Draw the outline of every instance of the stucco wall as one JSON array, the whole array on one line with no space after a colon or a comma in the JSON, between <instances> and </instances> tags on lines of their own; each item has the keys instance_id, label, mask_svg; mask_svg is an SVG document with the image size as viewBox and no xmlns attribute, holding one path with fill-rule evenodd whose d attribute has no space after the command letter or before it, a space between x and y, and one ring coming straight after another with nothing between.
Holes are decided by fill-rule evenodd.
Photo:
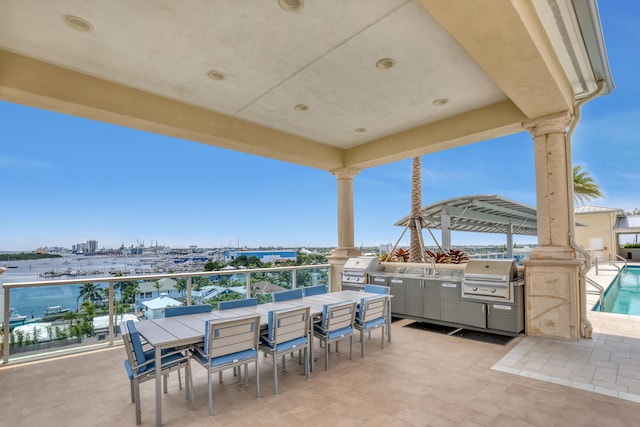
<instances>
[{"instance_id":1,"label":"stucco wall","mask_svg":"<svg viewBox=\"0 0 640 427\"><path fill-rule=\"evenodd\" d=\"M600 213L588 213L575 215L576 222L584 225L575 227L575 239L578 244L584 248L589 249L589 238L602 238L604 243L604 248L603 255L605 260L609 260L609 253L617 254L617 245L615 233L613 233L613 226L615 225L616 213L606 212Z\"/></svg>"}]
</instances>

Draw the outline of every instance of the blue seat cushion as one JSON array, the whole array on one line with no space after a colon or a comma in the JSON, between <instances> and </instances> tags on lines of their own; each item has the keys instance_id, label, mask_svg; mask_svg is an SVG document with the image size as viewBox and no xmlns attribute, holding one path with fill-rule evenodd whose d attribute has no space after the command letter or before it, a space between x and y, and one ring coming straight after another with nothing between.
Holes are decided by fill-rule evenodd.
<instances>
[{"instance_id":1,"label":"blue seat cushion","mask_svg":"<svg viewBox=\"0 0 640 427\"><path fill-rule=\"evenodd\" d=\"M249 360L257 357L257 350L253 349L251 349L212 358L210 362L212 367L217 367L222 366L233 363L241 362L245 360ZM199 360L201 364L206 365L209 363L208 358L202 349L196 347L195 349L194 356Z\"/></svg>"},{"instance_id":2,"label":"blue seat cushion","mask_svg":"<svg viewBox=\"0 0 640 427\"><path fill-rule=\"evenodd\" d=\"M314 325L314 327L315 331L321 334L326 336L329 340L333 340L341 337L349 335L353 333L353 328L350 326L345 327L334 331L332 331L325 335L325 331L320 326L316 325Z\"/></svg>"},{"instance_id":3,"label":"blue seat cushion","mask_svg":"<svg viewBox=\"0 0 640 427\"><path fill-rule=\"evenodd\" d=\"M169 367L174 366L180 363L184 360L184 355L178 353L168 356L162 356L162 369L165 369ZM134 376L133 370L129 360L125 360L124 363L126 372L130 380L133 380ZM141 373L155 370L155 359L154 361L138 369L138 373ZM143 353L147 356L146 360L150 360L154 359L154 350L149 350ZM166 349L168 350L163 350L163 355L171 351L174 349Z\"/></svg>"},{"instance_id":4,"label":"blue seat cushion","mask_svg":"<svg viewBox=\"0 0 640 427\"><path fill-rule=\"evenodd\" d=\"M275 346L275 352L278 353L284 352L289 350L293 350L297 347L306 345L308 341L307 337L301 337L294 339L281 343L280 343ZM260 338L262 344L266 347L273 351L274 351L274 347L272 343L264 337Z\"/></svg>"},{"instance_id":5,"label":"blue seat cushion","mask_svg":"<svg viewBox=\"0 0 640 427\"><path fill-rule=\"evenodd\" d=\"M360 321L357 320L358 325L364 329L365 330L373 329L378 327L384 324L385 323L385 319L381 317L379 318L373 319L364 323L364 324Z\"/></svg>"}]
</instances>

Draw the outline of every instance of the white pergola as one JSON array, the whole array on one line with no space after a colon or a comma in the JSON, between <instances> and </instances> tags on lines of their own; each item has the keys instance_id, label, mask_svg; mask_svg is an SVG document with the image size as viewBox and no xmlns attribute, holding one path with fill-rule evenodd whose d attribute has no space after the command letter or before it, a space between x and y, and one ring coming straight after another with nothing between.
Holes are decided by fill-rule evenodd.
<instances>
[{"instance_id":1,"label":"white pergola","mask_svg":"<svg viewBox=\"0 0 640 427\"><path fill-rule=\"evenodd\" d=\"M471 195L444 200L424 207L421 211L425 226L431 229L440 229L442 237L441 247L446 250L451 248L451 231L460 231L484 233L497 233L506 235L507 257L511 258L513 254L513 234L537 236L537 227L536 210L529 206L495 195ZM407 227L411 219L410 215L406 216L393 225Z\"/></svg>"}]
</instances>

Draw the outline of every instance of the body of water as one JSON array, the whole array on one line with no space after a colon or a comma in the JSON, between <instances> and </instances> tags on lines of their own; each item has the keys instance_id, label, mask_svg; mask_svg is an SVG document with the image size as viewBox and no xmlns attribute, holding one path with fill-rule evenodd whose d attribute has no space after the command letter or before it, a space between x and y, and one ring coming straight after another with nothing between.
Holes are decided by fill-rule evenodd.
<instances>
[{"instance_id":1,"label":"body of water","mask_svg":"<svg viewBox=\"0 0 640 427\"><path fill-rule=\"evenodd\" d=\"M160 264L168 266L173 262L171 258L89 256L67 255L60 258L53 258L36 260L12 261L9 264L18 268L9 268L4 274L0 275L0 283L31 282L49 280L79 279L93 277L111 277L113 271L122 271L131 274L150 273L157 270L161 270ZM78 300L80 285L66 285L64 286L52 286L32 288L18 288L11 291L10 305L20 314L25 316L29 319L41 318L48 307L58 305L75 311L78 304L83 302ZM4 305L4 292L0 292L0 314L3 310ZM109 287L106 281L101 287ZM0 266L7 264L0 261Z\"/></svg>"},{"instance_id":2,"label":"body of water","mask_svg":"<svg viewBox=\"0 0 640 427\"><path fill-rule=\"evenodd\" d=\"M628 266L621 271L607 290L604 297L604 311L611 313L634 315L640 316L640 267ZM600 310L599 305L595 305L594 310Z\"/></svg>"}]
</instances>

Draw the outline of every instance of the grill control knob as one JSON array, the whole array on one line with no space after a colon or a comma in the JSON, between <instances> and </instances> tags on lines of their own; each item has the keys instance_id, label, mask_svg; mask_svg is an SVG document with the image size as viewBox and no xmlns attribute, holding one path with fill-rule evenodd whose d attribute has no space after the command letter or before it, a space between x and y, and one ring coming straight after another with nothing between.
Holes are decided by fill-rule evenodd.
<instances>
[{"instance_id":1,"label":"grill control knob","mask_svg":"<svg viewBox=\"0 0 640 427\"><path fill-rule=\"evenodd\" d=\"M493 287L491 290L491 293L495 293L496 291L495 287L494 289Z\"/></svg>"},{"instance_id":2,"label":"grill control knob","mask_svg":"<svg viewBox=\"0 0 640 427\"><path fill-rule=\"evenodd\" d=\"M475 287L474 286L473 291L477 291L478 289L479 288Z\"/></svg>"}]
</instances>

